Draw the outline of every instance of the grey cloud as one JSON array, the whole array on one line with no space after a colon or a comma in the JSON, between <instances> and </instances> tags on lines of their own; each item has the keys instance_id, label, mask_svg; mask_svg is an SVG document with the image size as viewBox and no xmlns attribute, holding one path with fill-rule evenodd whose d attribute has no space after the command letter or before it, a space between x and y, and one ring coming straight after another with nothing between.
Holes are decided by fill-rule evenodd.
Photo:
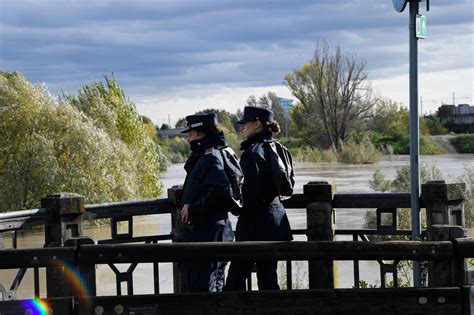
<instances>
[{"instance_id":1,"label":"grey cloud","mask_svg":"<svg viewBox=\"0 0 474 315\"><path fill-rule=\"evenodd\" d=\"M339 44L347 51L353 52L367 61L367 68L376 78L400 74L407 62L408 44L408 12L397 13L392 9L391 1L356 0L352 1L232 1L218 0L144 1L74 1L56 0L52 1L2 1L0 17L0 69L21 71L33 81L45 81L53 89L61 85L72 92L91 78L100 78L104 72L114 71L127 88L145 91L147 86L154 93L178 86L220 83L224 84L257 85L279 84L285 74L307 62L311 57L317 40L324 38L331 44ZM433 2L428 17L430 43L448 44L451 34L442 30L455 25L462 32L472 33L472 15L466 7L473 6L470 0L455 2L445 0ZM462 54L452 63L442 63L444 56L427 53L438 68L472 66L472 62ZM459 42L454 46L472 51L472 46ZM145 88L137 87L141 80Z\"/></svg>"}]
</instances>

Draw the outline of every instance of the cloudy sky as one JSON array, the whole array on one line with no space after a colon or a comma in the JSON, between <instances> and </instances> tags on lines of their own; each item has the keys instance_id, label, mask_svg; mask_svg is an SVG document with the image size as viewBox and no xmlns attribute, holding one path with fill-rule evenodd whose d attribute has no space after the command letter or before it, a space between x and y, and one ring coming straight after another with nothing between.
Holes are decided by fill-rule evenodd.
<instances>
[{"instance_id":1,"label":"cloudy sky","mask_svg":"<svg viewBox=\"0 0 474 315\"><path fill-rule=\"evenodd\" d=\"M21 71L32 82L44 82L54 94L59 94L62 88L69 93L76 93L79 88L92 80L100 80L104 73L114 72L124 90L136 104L139 112L153 119L154 123L173 122L185 115L208 107L223 108L232 111L242 107L250 94L261 95L268 91L274 91L280 96L291 98L291 94L282 83L284 75L311 59L317 41L323 39L365 60L370 79L381 95L408 105L408 10L399 14L393 9L391 0L289 0L282 1L232 0L99 0L0 0L0 71ZM456 103L473 103L474 49L473 14L473 0L431 0L431 9L427 13L422 2L421 13L427 15L428 39L419 41L419 85L423 103L422 112L434 112L441 102L452 103L454 94Z\"/></svg>"}]
</instances>

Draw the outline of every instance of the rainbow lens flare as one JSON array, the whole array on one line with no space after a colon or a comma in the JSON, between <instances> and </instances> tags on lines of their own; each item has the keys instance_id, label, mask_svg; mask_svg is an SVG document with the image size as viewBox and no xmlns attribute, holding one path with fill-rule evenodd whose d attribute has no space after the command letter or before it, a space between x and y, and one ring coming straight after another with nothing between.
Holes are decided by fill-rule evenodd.
<instances>
[{"instance_id":1,"label":"rainbow lens flare","mask_svg":"<svg viewBox=\"0 0 474 315\"><path fill-rule=\"evenodd\" d=\"M55 260L53 262L55 266L64 268L64 274L67 280L71 285L73 289L73 294L80 297L81 300L87 308L90 306L90 301L91 291L87 282L81 274L76 266L65 260Z\"/></svg>"},{"instance_id":2,"label":"rainbow lens flare","mask_svg":"<svg viewBox=\"0 0 474 315\"><path fill-rule=\"evenodd\" d=\"M32 311L27 313L29 314L34 315L46 315L50 314L49 309L47 302L40 299L35 299L33 300L27 300L23 302L23 307L26 309L24 310L28 310Z\"/></svg>"}]
</instances>

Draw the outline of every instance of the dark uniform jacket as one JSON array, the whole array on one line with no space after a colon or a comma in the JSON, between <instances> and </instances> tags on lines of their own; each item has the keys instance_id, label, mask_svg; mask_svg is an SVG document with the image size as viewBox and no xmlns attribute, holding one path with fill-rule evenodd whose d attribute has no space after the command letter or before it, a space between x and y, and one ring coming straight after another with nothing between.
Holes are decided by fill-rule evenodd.
<instances>
[{"instance_id":1,"label":"dark uniform jacket","mask_svg":"<svg viewBox=\"0 0 474 315\"><path fill-rule=\"evenodd\" d=\"M183 190L182 201L182 205L189 204L189 214L190 220L189 224L183 223L182 236L182 241L232 241L234 236L231 225L228 219L228 213L232 200L230 183L226 175L220 150L228 146L222 133L217 134L211 134L202 139L191 142L191 147L192 153L185 164L185 169L187 173Z\"/></svg>"},{"instance_id":2,"label":"dark uniform jacket","mask_svg":"<svg viewBox=\"0 0 474 315\"><path fill-rule=\"evenodd\" d=\"M272 169L270 159L270 148L269 143L275 141L272 136L272 132L261 132L242 142L241 147L244 151L241 157L240 163L244 176L244 181L242 189L243 201L243 208L240 212L240 216L237 226L237 230L236 241L252 240L261 241L287 241L293 239L289 222L284 207L278 200L279 194L272 178Z\"/></svg>"}]
</instances>

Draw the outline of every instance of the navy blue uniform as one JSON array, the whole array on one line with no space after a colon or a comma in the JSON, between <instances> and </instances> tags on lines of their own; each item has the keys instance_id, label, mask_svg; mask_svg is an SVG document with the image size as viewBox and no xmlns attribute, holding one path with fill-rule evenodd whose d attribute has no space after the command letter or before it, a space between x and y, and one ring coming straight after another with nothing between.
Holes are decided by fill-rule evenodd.
<instances>
[{"instance_id":1,"label":"navy blue uniform","mask_svg":"<svg viewBox=\"0 0 474 315\"><path fill-rule=\"evenodd\" d=\"M270 148L269 143L274 142L270 131L257 134L242 142L241 148L244 152L241 157L240 163L244 176L244 181L242 189L243 201L243 207L240 213L236 229L236 241L289 241L293 239L289 222L284 208L279 199L279 192L272 179L272 168L270 162ZM257 268L258 286L260 290L278 290L277 273L277 261L258 261ZM232 262L228 274L226 290L245 290L245 281L255 262Z\"/></svg>"},{"instance_id":2,"label":"navy blue uniform","mask_svg":"<svg viewBox=\"0 0 474 315\"><path fill-rule=\"evenodd\" d=\"M181 232L181 241L189 242L233 241L234 237L231 224L228 219L228 211L232 201L230 183L226 175L220 150L227 146L223 133L209 134L205 138L191 142L192 153L184 166L187 173L183 190L182 205L189 204L189 223L184 223ZM188 292L217 292L222 291L224 283L224 272L227 262L205 262L201 263L189 262L184 264L185 268Z\"/></svg>"}]
</instances>

